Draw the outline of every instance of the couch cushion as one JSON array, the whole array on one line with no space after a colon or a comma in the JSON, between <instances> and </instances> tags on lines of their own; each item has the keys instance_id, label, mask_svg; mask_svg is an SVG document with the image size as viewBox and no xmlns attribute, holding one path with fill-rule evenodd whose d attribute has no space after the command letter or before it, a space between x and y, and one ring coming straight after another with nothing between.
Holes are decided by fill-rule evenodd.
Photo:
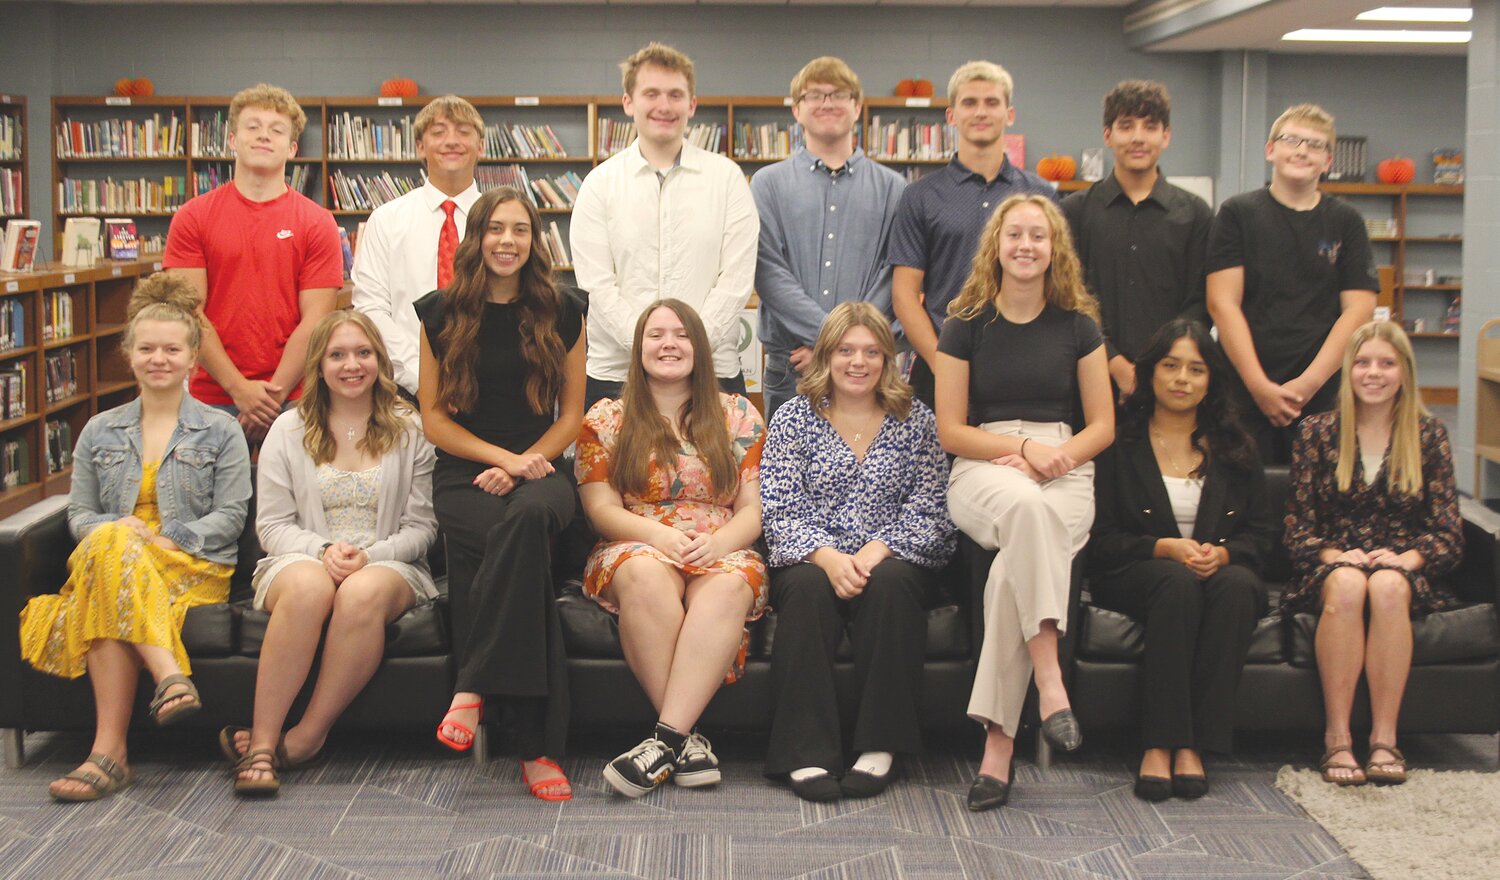
<instances>
[{"instance_id":1,"label":"couch cushion","mask_svg":"<svg viewBox=\"0 0 1500 880\"><path fill-rule=\"evenodd\" d=\"M411 609L386 628L385 658L444 655L450 650L446 597L440 597L433 602L421 604ZM242 656L259 657L270 613L250 608L248 604L239 605L240 613L240 637L239 652Z\"/></svg>"},{"instance_id":2,"label":"couch cushion","mask_svg":"<svg viewBox=\"0 0 1500 880\"><path fill-rule=\"evenodd\" d=\"M1489 659L1500 655L1500 625L1497 621L1495 606L1489 603L1480 603L1434 613L1413 621L1413 667ZM1301 613L1292 618L1290 631L1291 659L1292 664L1304 668L1315 668L1314 642L1318 617L1310 613Z\"/></svg>"},{"instance_id":3,"label":"couch cushion","mask_svg":"<svg viewBox=\"0 0 1500 880\"><path fill-rule=\"evenodd\" d=\"M232 656L236 649L236 616L234 607L226 603L192 606L186 613L182 634L183 645L191 658L221 657Z\"/></svg>"},{"instance_id":4,"label":"couch cushion","mask_svg":"<svg viewBox=\"0 0 1500 880\"><path fill-rule=\"evenodd\" d=\"M592 599L583 595L580 581L575 578L565 582L560 589L557 604L567 654L569 658L624 659L618 635L618 623L615 616L605 611Z\"/></svg>"},{"instance_id":5,"label":"couch cushion","mask_svg":"<svg viewBox=\"0 0 1500 880\"><path fill-rule=\"evenodd\" d=\"M1088 660L1140 663L1144 655L1145 628L1129 616L1116 611L1085 605L1080 621L1081 625L1077 647L1078 656ZM1248 651L1247 664L1281 663L1284 656L1283 634L1279 619L1271 615L1257 622Z\"/></svg>"}]
</instances>

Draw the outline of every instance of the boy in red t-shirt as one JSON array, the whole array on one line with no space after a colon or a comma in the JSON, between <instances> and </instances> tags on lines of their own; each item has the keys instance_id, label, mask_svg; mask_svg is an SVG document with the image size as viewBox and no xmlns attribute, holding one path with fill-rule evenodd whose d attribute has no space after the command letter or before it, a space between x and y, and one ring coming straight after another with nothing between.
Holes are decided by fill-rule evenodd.
<instances>
[{"instance_id":1,"label":"boy in red t-shirt","mask_svg":"<svg viewBox=\"0 0 1500 880\"><path fill-rule=\"evenodd\" d=\"M328 211L286 185L285 170L306 122L306 115L288 91L262 83L237 93L230 106L230 148L236 154L233 181L192 199L179 210L170 227L163 265L191 282L199 290L202 327L201 366L190 382L190 393L201 401L235 413L252 441L261 438L288 399L296 396L304 368L308 336L313 325L336 306L336 294L343 282L343 265L337 225Z\"/></svg>"}]
</instances>

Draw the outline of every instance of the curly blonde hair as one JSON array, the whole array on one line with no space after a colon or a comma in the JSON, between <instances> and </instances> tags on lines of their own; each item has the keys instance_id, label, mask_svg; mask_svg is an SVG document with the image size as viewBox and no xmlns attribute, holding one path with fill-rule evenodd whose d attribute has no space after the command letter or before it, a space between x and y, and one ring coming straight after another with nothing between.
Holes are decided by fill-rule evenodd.
<instances>
[{"instance_id":1,"label":"curly blonde hair","mask_svg":"<svg viewBox=\"0 0 1500 880\"><path fill-rule=\"evenodd\" d=\"M307 116L294 97L286 89L265 83L261 83L240 91L232 98L229 109L230 131L236 130L241 112L249 106L269 110L287 116L292 123L291 140L297 142L306 126Z\"/></svg>"},{"instance_id":2,"label":"curly blonde hair","mask_svg":"<svg viewBox=\"0 0 1500 880\"><path fill-rule=\"evenodd\" d=\"M1080 263L1075 250L1068 225L1058 208L1045 195L1012 195L1002 203L985 225L972 263L971 272L960 292L948 305L947 315L969 320L981 312L985 304L993 301L999 296L1002 277L1000 258L1003 223L1009 212L1023 205L1034 205L1041 209L1050 226L1051 256L1044 278L1044 298L1046 302L1066 311L1079 312L1098 322L1100 318L1098 303L1086 288Z\"/></svg>"}]
</instances>

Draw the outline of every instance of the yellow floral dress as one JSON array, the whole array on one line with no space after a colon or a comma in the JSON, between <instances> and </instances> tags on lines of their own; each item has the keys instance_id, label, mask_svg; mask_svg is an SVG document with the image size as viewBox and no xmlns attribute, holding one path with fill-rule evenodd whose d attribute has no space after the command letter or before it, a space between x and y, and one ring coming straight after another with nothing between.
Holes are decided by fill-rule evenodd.
<instances>
[{"instance_id":1,"label":"yellow floral dress","mask_svg":"<svg viewBox=\"0 0 1500 880\"><path fill-rule=\"evenodd\" d=\"M169 550L149 542L120 522L107 522L87 534L68 558L70 576L59 593L33 597L20 614L21 656L39 671L74 679L86 673L86 656L95 639L110 639L170 649L184 674L192 674L180 634L189 607L227 601L233 567L195 557L182 550ZM144 465L140 489L133 515L157 531L161 525L155 487L159 462Z\"/></svg>"}]
</instances>

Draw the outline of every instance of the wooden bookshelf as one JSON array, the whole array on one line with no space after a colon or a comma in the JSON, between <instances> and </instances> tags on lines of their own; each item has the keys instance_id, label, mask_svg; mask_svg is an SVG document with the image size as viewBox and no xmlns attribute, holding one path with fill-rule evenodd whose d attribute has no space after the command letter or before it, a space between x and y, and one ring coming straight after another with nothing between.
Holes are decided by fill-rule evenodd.
<instances>
[{"instance_id":1,"label":"wooden bookshelf","mask_svg":"<svg viewBox=\"0 0 1500 880\"><path fill-rule=\"evenodd\" d=\"M1486 498L1484 480L1485 462L1500 464L1500 318L1491 318L1478 331L1476 362L1476 398L1475 473L1474 498Z\"/></svg>"},{"instance_id":2,"label":"wooden bookshelf","mask_svg":"<svg viewBox=\"0 0 1500 880\"><path fill-rule=\"evenodd\" d=\"M7 181L0 180L0 226L7 220L28 218L31 205L26 160L29 155L27 140L29 125L27 114L27 100L24 96L0 93L0 125L13 132L13 150L0 149L0 174L8 178L8 187L14 202L3 199L3 193L7 187Z\"/></svg>"},{"instance_id":3,"label":"wooden bookshelf","mask_svg":"<svg viewBox=\"0 0 1500 880\"><path fill-rule=\"evenodd\" d=\"M120 349L125 304L139 277L160 269L159 256L133 261L101 261L89 267L22 273L0 273L0 308L19 301L24 313L23 344L0 350L0 372L23 366L26 373L25 412L12 417L0 412L0 447L14 440L26 443L27 480L11 488L0 486L0 517L7 516L47 496L65 494L69 491L71 468L65 466L48 473L47 444L48 422L66 421L74 444L89 417L134 398L137 389ZM73 353L75 390L49 402L46 358L65 351ZM57 339L43 339L50 295L64 292L72 297L72 329Z\"/></svg>"}]
</instances>

